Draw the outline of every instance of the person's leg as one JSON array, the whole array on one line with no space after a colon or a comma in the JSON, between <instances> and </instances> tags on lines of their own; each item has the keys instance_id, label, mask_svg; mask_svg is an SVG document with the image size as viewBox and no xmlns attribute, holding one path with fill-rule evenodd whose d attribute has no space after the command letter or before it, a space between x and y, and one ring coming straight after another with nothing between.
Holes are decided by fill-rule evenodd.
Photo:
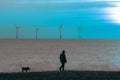
<instances>
[{"instance_id":1,"label":"person's leg","mask_svg":"<svg viewBox=\"0 0 120 80\"><path fill-rule=\"evenodd\" d=\"M62 71L64 71L65 63L63 63L62 66Z\"/></svg>"},{"instance_id":2,"label":"person's leg","mask_svg":"<svg viewBox=\"0 0 120 80\"><path fill-rule=\"evenodd\" d=\"M60 72L62 67L62 62L61 65L59 68Z\"/></svg>"},{"instance_id":3,"label":"person's leg","mask_svg":"<svg viewBox=\"0 0 120 80\"><path fill-rule=\"evenodd\" d=\"M61 63L61 65L59 69L61 71L62 68L62 71L64 71L65 63Z\"/></svg>"},{"instance_id":4,"label":"person's leg","mask_svg":"<svg viewBox=\"0 0 120 80\"><path fill-rule=\"evenodd\" d=\"M61 70L61 65L59 68L60 72Z\"/></svg>"}]
</instances>

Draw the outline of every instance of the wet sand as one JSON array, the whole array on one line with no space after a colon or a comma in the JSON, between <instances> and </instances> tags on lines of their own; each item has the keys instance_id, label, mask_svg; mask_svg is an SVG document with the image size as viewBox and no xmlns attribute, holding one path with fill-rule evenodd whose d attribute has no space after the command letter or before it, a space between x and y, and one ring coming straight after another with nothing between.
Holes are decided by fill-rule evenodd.
<instances>
[{"instance_id":1,"label":"wet sand","mask_svg":"<svg viewBox=\"0 0 120 80\"><path fill-rule=\"evenodd\" d=\"M0 72L19 72L21 71L21 67L28 66L31 68L31 71L56 71L60 65L59 60L59 55L63 49L66 51L67 61L68 61L65 68L67 70L92 70L114 71L118 71L120 68L120 40L26 40L8 40L4 39L6 40L0 40Z\"/></svg>"}]
</instances>

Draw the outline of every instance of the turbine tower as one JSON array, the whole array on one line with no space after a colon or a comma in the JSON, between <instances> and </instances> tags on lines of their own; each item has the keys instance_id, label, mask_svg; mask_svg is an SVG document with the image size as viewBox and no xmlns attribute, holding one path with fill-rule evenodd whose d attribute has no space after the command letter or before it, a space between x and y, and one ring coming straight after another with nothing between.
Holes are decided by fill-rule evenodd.
<instances>
[{"instance_id":1,"label":"turbine tower","mask_svg":"<svg viewBox=\"0 0 120 80\"><path fill-rule=\"evenodd\" d=\"M19 31L20 27L18 26L16 26L16 39L19 39Z\"/></svg>"},{"instance_id":2,"label":"turbine tower","mask_svg":"<svg viewBox=\"0 0 120 80\"><path fill-rule=\"evenodd\" d=\"M81 27L78 27L78 32L79 36L78 36L80 40L81 38Z\"/></svg>"},{"instance_id":3,"label":"turbine tower","mask_svg":"<svg viewBox=\"0 0 120 80\"><path fill-rule=\"evenodd\" d=\"M39 28L35 28L36 37L36 41L38 38L38 34Z\"/></svg>"},{"instance_id":4,"label":"turbine tower","mask_svg":"<svg viewBox=\"0 0 120 80\"><path fill-rule=\"evenodd\" d=\"M62 38L62 30L63 26L61 24L59 28L60 36L60 41Z\"/></svg>"}]
</instances>

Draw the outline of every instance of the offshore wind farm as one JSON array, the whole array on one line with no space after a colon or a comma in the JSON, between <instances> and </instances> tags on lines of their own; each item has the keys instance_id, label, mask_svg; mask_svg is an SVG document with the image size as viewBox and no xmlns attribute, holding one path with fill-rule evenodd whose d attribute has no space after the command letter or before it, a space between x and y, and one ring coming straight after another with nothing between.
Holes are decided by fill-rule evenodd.
<instances>
[{"instance_id":1,"label":"offshore wind farm","mask_svg":"<svg viewBox=\"0 0 120 80\"><path fill-rule=\"evenodd\" d=\"M0 38L3 39L37 39L35 40L40 39L61 39L59 40L64 39L81 39L82 37L82 28L81 26L73 28L65 28L65 26L61 25L57 27L51 27L53 28L45 27L40 27L40 26L29 28L30 27L26 28L25 28L21 26L16 25L18 26L16 26L11 28L2 28L0 29L4 31L8 29L10 30L8 31L3 33L3 34L1 32L1 35L4 35L4 38ZM46 32L47 30L47 34Z\"/></svg>"},{"instance_id":2,"label":"offshore wind farm","mask_svg":"<svg viewBox=\"0 0 120 80\"><path fill-rule=\"evenodd\" d=\"M35 0L37 1L29 0L31 1L26 0L18 1L13 0L11 1L6 1L8 2L2 1L0 3L0 23L0 38L11 38L13 39L16 34L15 31L16 31L14 27L19 26L19 38L27 38L31 39L35 38L35 28L39 28L41 29L36 31L38 31L38 37L41 38L47 38L47 39L51 38L58 39L59 31L59 26L63 25L62 26L63 28L62 33L64 38L72 38L77 39L79 35L78 32L78 30L79 26L82 30L81 37L84 39L119 39L120 37L119 32L120 34L120 17L119 13L120 8L119 4L120 4L119 0L88 0L84 1L78 0L66 0L68 1L63 0L59 1L60 0L49 0L51 1L43 0Z\"/></svg>"}]
</instances>

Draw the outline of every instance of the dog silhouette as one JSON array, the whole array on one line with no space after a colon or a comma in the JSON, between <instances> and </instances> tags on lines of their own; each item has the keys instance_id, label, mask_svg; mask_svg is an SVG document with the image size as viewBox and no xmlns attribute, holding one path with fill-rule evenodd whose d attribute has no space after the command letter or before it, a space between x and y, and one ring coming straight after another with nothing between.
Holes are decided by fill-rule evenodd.
<instances>
[{"instance_id":1,"label":"dog silhouette","mask_svg":"<svg viewBox=\"0 0 120 80\"><path fill-rule=\"evenodd\" d=\"M31 69L29 67L22 67L22 72L27 72Z\"/></svg>"}]
</instances>

